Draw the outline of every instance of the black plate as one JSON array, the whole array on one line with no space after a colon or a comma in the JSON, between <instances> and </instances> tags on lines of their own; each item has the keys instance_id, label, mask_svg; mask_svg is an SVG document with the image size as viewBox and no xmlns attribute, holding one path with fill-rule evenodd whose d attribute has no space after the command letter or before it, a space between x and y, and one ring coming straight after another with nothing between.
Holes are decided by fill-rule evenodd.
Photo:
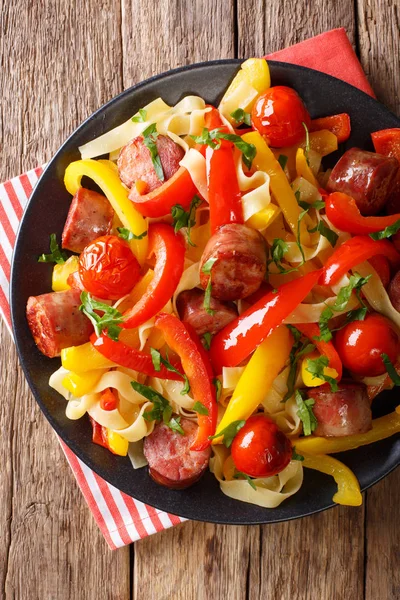
<instances>
[{"instance_id":1,"label":"black plate","mask_svg":"<svg viewBox=\"0 0 400 600\"><path fill-rule=\"evenodd\" d=\"M185 491L173 491L156 485L149 477L146 469L133 470L128 458L117 457L91 442L91 430L87 417L72 422L65 417L65 400L48 386L49 375L59 366L59 359L48 359L39 353L30 334L25 317L25 307L28 296L51 291L51 266L37 263L37 256L46 250L50 233L55 232L60 237L71 200L63 184L64 170L70 162L80 158L77 147L125 121L141 107L160 95L168 104L174 104L185 95L192 93L204 97L206 101L216 105L239 66L240 60L226 60L195 65L175 70L152 78L126 91L101 108L78 128L58 151L46 169L34 191L21 223L13 260L11 287L11 306L16 345L24 372L38 404L53 427L70 448L92 469L117 488L150 505L190 519L232 524L252 524L274 522L304 516L330 507L335 489L333 479L313 471L305 470L304 484L299 492L276 509L266 509L233 500L223 495L213 475L209 473L197 484ZM273 85L288 85L298 90L313 118L347 111L351 115L352 135L344 148L354 146L371 149L370 132L385 128L400 127L400 121L383 106L359 90L341 81L316 71L282 63L270 62ZM363 490L369 487L387 474L400 463L400 438L397 436L339 457L356 473ZM396 391L379 398L379 406L387 413L398 404Z\"/></svg>"}]
</instances>

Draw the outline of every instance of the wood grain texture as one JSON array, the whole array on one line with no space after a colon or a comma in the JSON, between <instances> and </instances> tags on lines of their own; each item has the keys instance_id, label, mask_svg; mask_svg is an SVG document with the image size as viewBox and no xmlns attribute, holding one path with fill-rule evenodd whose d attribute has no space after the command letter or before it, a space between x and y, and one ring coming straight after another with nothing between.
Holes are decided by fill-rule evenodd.
<instances>
[{"instance_id":1,"label":"wood grain texture","mask_svg":"<svg viewBox=\"0 0 400 600\"><path fill-rule=\"evenodd\" d=\"M311 2L293 2L289 3L284 0L254 0L250 7L247 0L237 0L238 38L238 57L245 57L258 56L276 51L336 27L345 27L351 42L354 43L355 25L354 3L347 0L315 0Z\"/></svg>"},{"instance_id":2,"label":"wood grain texture","mask_svg":"<svg viewBox=\"0 0 400 600\"><path fill-rule=\"evenodd\" d=\"M63 455L56 437L32 397L19 366L11 338L2 324L0 343L1 384L2 388L0 452L2 476L0 490L0 597L5 599L30 600L75 600L99 598L99 581L102 599L124 599L130 597L130 550L126 548L117 553L110 552L89 511ZM122 89L121 62L120 7L112 1L60 2L26 2L2 2L0 13L1 24L0 49L2 60L0 83L2 93L0 122L2 145L0 165L2 180L48 160L60 144L87 115ZM110 572L114 573L112 579L103 575Z\"/></svg>"},{"instance_id":3,"label":"wood grain texture","mask_svg":"<svg viewBox=\"0 0 400 600\"><path fill-rule=\"evenodd\" d=\"M191 522L160 534L153 538L148 538L135 544L135 557L134 570L135 578L133 600L216 600L222 598L233 600L247 600L250 576L258 578L260 528L256 526L250 527L233 527ZM149 571L149 556L153 557Z\"/></svg>"},{"instance_id":4,"label":"wood grain texture","mask_svg":"<svg viewBox=\"0 0 400 600\"><path fill-rule=\"evenodd\" d=\"M361 62L378 99L388 106L395 114L400 114L400 0L357 0L359 48Z\"/></svg>"},{"instance_id":5,"label":"wood grain texture","mask_svg":"<svg viewBox=\"0 0 400 600\"><path fill-rule=\"evenodd\" d=\"M397 499L400 488L400 471L399 469L367 492L366 511L365 600L373 600L380 598L387 600L397 600L400 596L400 577L398 569L392 567L399 562L400 554L399 538L396 525L400 518L400 508ZM358 0L357 8L358 16L358 37L361 63L379 100L400 116L400 3L396 0L387 0L383 2L376 0Z\"/></svg>"},{"instance_id":6,"label":"wood grain texture","mask_svg":"<svg viewBox=\"0 0 400 600\"><path fill-rule=\"evenodd\" d=\"M225 0L219 3L212 0L197 0L189 2L182 0L166 0L143 2L139 0L122 0L123 64L124 88L128 87L141 80L150 76L173 68L192 63L209 60L234 57L234 0Z\"/></svg>"}]
</instances>

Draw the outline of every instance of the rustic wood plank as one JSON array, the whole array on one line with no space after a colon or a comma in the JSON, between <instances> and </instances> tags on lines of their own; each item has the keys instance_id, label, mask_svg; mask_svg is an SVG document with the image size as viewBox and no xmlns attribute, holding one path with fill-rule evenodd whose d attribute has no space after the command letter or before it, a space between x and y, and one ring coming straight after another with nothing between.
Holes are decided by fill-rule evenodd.
<instances>
[{"instance_id":1,"label":"rustic wood plank","mask_svg":"<svg viewBox=\"0 0 400 600\"><path fill-rule=\"evenodd\" d=\"M237 5L238 31L238 57L258 56L276 51L336 27L345 27L350 40L354 44L355 16L352 3L347 0L331 0L328 5L324 0L316 0L312 2L294 2L289 4L283 0L255 0L251 5L251 9L247 0L238 0Z\"/></svg>"},{"instance_id":2,"label":"rustic wood plank","mask_svg":"<svg viewBox=\"0 0 400 600\"><path fill-rule=\"evenodd\" d=\"M253 562L258 566L259 558L259 526L247 527L218 526L196 522L192 522L135 543L135 575L134 596L135 600L147 600L151 598L159 600L213 600L219 598L228 598L232 600L244 600L248 598L247 594L249 579L258 580L258 572L254 569ZM173 556L173 567L171 562Z\"/></svg>"},{"instance_id":3,"label":"rustic wood plank","mask_svg":"<svg viewBox=\"0 0 400 600\"><path fill-rule=\"evenodd\" d=\"M400 598L400 576L396 567L400 554L399 541L395 525L400 517L400 509L397 500L400 488L400 472L398 468L395 472L367 492L366 515L366 557L365 596L366 600L373 600L378 597L393 600ZM358 28L360 59L379 100L388 106L391 110L400 116L400 7L396 0L381 3L376 0L358 0Z\"/></svg>"},{"instance_id":4,"label":"rustic wood plank","mask_svg":"<svg viewBox=\"0 0 400 600\"><path fill-rule=\"evenodd\" d=\"M357 0L359 48L361 62L378 99L384 103L396 114L400 114L400 5L398 0L388 0L384 2L377 0Z\"/></svg>"},{"instance_id":5,"label":"rustic wood plank","mask_svg":"<svg viewBox=\"0 0 400 600\"><path fill-rule=\"evenodd\" d=\"M122 0L123 66L124 87L128 87L152 75L183 65L209 60L234 57L234 0L224 0L224 2L214 2L210 0L197 0L190 2L183 0L163 0L143 3L139 0Z\"/></svg>"},{"instance_id":6,"label":"rustic wood plank","mask_svg":"<svg viewBox=\"0 0 400 600\"><path fill-rule=\"evenodd\" d=\"M2 484L0 492L0 573L2 598L59 599L93 599L98 597L123 599L130 597L130 553L128 548L114 553L110 552L89 511L63 455L55 435L38 408L29 390L19 367L13 343L2 325L0 343L1 383L2 387L0 453L2 468ZM2 2L0 13L1 25L0 49L2 60L0 79L2 95L0 128L3 145L0 177L4 179L48 160L57 148L78 123L104 102L122 89L121 62L120 7L111 0L79 2L26 2L22 1Z\"/></svg>"}]
</instances>

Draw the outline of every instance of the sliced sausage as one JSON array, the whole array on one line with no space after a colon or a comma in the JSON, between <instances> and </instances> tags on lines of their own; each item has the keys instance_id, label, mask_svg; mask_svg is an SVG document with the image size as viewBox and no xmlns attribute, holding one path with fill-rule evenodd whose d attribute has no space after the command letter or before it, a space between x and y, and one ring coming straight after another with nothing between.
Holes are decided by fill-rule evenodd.
<instances>
[{"instance_id":1,"label":"sliced sausage","mask_svg":"<svg viewBox=\"0 0 400 600\"><path fill-rule=\"evenodd\" d=\"M62 349L68 347L82 344L88 341L93 329L91 322L78 308L81 304L80 297L81 291L74 289L64 291L48 293L36 297L32 296L28 298L26 313L29 326L36 344L41 352L51 358L60 355Z\"/></svg>"},{"instance_id":2,"label":"sliced sausage","mask_svg":"<svg viewBox=\"0 0 400 600\"><path fill-rule=\"evenodd\" d=\"M123 182L128 188L132 188L130 196L132 200L132 195L140 195L135 191L134 183L139 180L146 183L147 187L142 193L146 194L161 186L163 182L158 177L153 165L150 151L145 145L143 141L143 137L139 136L130 141L126 146L121 149L117 162L120 177ZM179 168L179 163L183 157L184 153L183 149L167 136L159 135L156 139L156 144L157 150L161 163L165 180L171 178Z\"/></svg>"},{"instance_id":3,"label":"sliced sausage","mask_svg":"<svg viewBox=\"0 0 400 600\"><path fill-rule=\"evenodd\" d=\"M311 389L306 390L308 397L315 400L313 411L318 423L317 429L313 432L316 435L327 437L339 437L361 433L363 433L371 429L372 425L372 415L366 386L360 383L350 382L340 382L338 392L332 392L329 385L325 385Z\"/></svg>"},{"instance_id":4,"label":"sliced sausage","mask_svg":"<svg viewBox=\"0 0 400 600\"><path fill-rule=\"evenodd\" d=\"M385 208L385 212L390 215L392 214L396 214L400 213L400 169L399 172L391 187Z\"/></svg>"},{"instance_id":5,"label":"sliced sausage","mask_svg":"<svg viewBox=\"0 0 400 600\"><path fill-rule=\"evenodd\" d=\"M400 271L398 271L392 279L389 285L388 292L389 297L392 304L395 309L400 313Z\"/></svg>"},{"instance_id":6,"label":"sliced sausage","mask_svg":"<svg viewBox=\"0 0 400 600\"><path fill-rule=\"evenodd\" d=\"M185 434L183 435L173 431L164 423L157 424L152 432L144 441L144 454L148 462L150 475L157 483L173 489L183 489L195 483L202 475L206 469L211 455L211 448L201 451L191 451L190 448L196 438L198 427L197 423L183 417L180 422Z\"/></svg>"},{"instance_id":7,"label":"sliced sausage","mask_svg":"<svg viewBox=\"0 0 400 600\"><path fill-rule=\"evenodd\" d=\"M106 197L93 191L81 187L73 197L62 235L62 247L77 253L81 253L85 246L97 238L106 234L110 231L112 223L114 212L109 202Z\"/></svg>"},{"instance_id":8,"label":"sliced sausage","mask_svg":"<svg viewBox=\"0 0 400 600\"><path fill-rule=\"evenodd\" d=\"M207 261L212 258L216 259L211 269L212 296L224 301L230 301L244 298L254 293L259 288L265 277L267 257L265 241L259 232L245 225L239 224L228 224L219 228L217 232L210 238L203 253L200 268L200 282L203 288L206 289L210 275L203 272L203 268Z\"/></svg>"},{"instance_id":9,"label":"sliced sausage","mask_svg":"<svg viewBox=\"0 0 400 600\"><path fill-rule=\"evenodd\" d=\"M207 332L214 335L232 321L238 316L238 312L234 303L223 303L215 298L211 297L210 304L210 308L214 314L209 314L204 307L204 302L205 292L197 288L184 291L179 296L177 300L177 307L181 320L190 324L199 336L203 336Z\"/></svg>"},{"instance_id":10,"label":"sliced sausage","mask_svg":"<svg viewBox=\"0 0 400 600\"><path fill-rule=\"evenodd\" d=\"M351 148L342 156L331 172L327 185L328 192L343 192L353 197L362 215L374 215L380 212L385 205L398 172L399 166L397 159L355 148Z\"/></svg>"}]
</instances>

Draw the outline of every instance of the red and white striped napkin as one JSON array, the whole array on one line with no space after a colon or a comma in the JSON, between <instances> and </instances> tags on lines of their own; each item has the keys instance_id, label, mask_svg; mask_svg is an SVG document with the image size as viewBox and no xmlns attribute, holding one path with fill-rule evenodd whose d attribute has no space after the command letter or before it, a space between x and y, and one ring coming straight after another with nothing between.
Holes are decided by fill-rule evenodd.
<instances>
[{"instance_id":1,"label":"red and white striped napkin","mask_svg":"<svg viewBox=\"0 0 400 600\"><path fill-rule=\"evenodd\" d=\"M185 519L156 509L136 500L120 491L97 475L78 458L65 444L61 443L63 449L80 488L99 527L111 549L115 549L185 521ZM343 29L335 29L291 47L266 56L271 59L310 67L340 78L372 95L373 94L360 64ZM0 311L11 333L11 325L9 301L9 287L11 258L19 223L32 191L44 168L38 167L0 185Z\"/></svg>"}]
</instances>

